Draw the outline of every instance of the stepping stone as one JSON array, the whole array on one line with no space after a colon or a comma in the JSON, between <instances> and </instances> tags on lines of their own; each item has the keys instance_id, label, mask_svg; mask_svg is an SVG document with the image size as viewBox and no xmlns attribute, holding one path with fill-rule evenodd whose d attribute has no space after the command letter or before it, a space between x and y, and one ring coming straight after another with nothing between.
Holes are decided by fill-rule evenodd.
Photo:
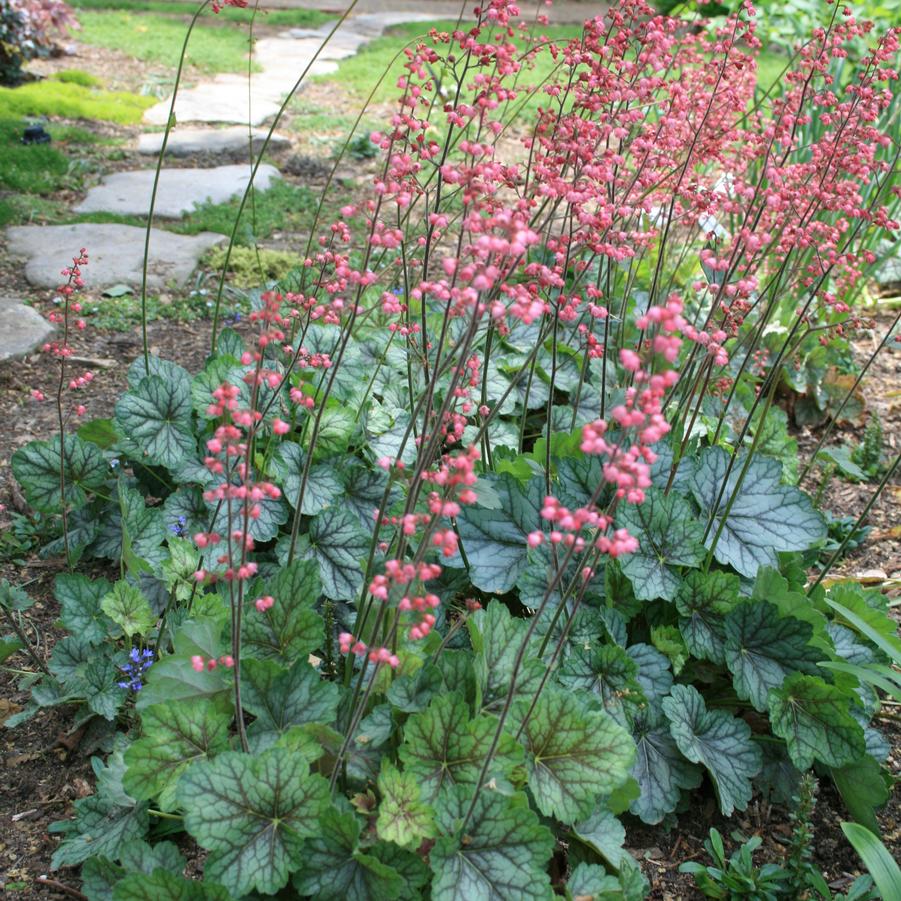
<instances>
[{"instance_id":1,"label":"stepping stone","mask_svg":"<svg viewBox=\"0 0 901 901\"><path fill-rule=\"evenodd\" d=\"M34 309L12 298L0 297L0 363L26 354L43 344L54 331L54 327Z\"/></svg>"},{"instance_id":2,"label":"stepping stone","mask_svg":"<svg viewBox=\"0 0 901 901\"><path fill-rule=\"evenodd\" d=\"M257 126L276 115L283 101L307 66L311 64L307 77L337 72L337 61L353 55L362 45L381 34L387 27L405 22L428 21L435 18L435 12L377 12L356 16L343 25L313 62L314 56L333 25L326 25L316 29L293 29L273 38L264 38L255 43L254 58L263 71L253 75L250 81L250 102L248 107L248 80L246 75L220 74L212 81L179 92L175 105L175 115L178 122L232 123ZM144 113L144 122L154 125L165 125L169 119L171 99L152 106Z\"/></svg>"},{"instance_id":3,"label":"stepping stone","mask_svg":"<svg viewBox=\"0 0 901 901\"><path fill-rule=\"evenodd\" d=\"M245 164L207 168L162 169L157 193L154 214L164 218L180 218L203 202L221 203L244 191L250 178L250 166ZM74 208L76 212L106 212L119 214L144 216L148 214L155 172L149 169L115 173L104 178L101 184L91 189L84 200ZM277 168L264 163L257 171L254 183L258 190L264 190L276 179L280 178Z\"/></svg>"},{"instance_id":4,"label":"stepping stone","mask_svg":"<svg viewBox=\"0 0 901 901\"><path fill-rule=\"evenodd\" d=\"M113 224L74 224L58 226L24 226L8 228L4 233L7 248L11 255L26 257L24 276L34 286L54 289L62 283L60 271L81 247L86 247L91 262L81 270L88 289L99 290L122 283L140 289L144 254L145 229L139 227ZM148 287L154 291L162 290L170 284L183 285L193 273L201 256L211 247L226 240L224 235L205 232L195 236L178 235L159 229L151 229Z\"/></svg>"},{"instance_id":5,"label":"stepping stone","mask_svg":"<svg viewBox=\"0 0 901 901\"><path fill-rule=\"evenodd\" d=\"M179 91L174 112L179 123L192 122L238 124L258 126L277 114L280 105L278 101L269 96L269 92L261 93L256 83L260 76L254 76L251 112L249 116L247 101L247 80L238 76L202 84L193 89ZM170 100L166 99L145 111L144 122L151 125L165 126L169 117Z\"/></svg>"},{"instance_id":6,"label":"stepping stone","mask_svg":"<svg viewBox=\"0 0 901 901\"><path fill-rule=\"evenodd\" d=\"M248 128L238 126L221 129L178 128L170 132L166 147L166 154L178 157L183 157L206 153L228 153L236 151L248 151ZM162 146L163 133L147 133L140 135L137 149L140 154L157 156ZM290 138L274 132L267 146L267 150L275 151L287 148L291 143ZM267 134L265 130L254 129L252 133L252 151L257 154L261 150Z\"/></svg>"}]
</instances>

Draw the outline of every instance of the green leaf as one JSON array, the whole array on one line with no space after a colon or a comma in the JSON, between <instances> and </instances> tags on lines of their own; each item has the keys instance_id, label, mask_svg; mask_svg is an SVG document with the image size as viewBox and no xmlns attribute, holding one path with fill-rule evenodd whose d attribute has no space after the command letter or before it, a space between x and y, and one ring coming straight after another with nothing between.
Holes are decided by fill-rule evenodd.
<instances>
[{"instance_id":1,"label":"green leaf","mask_svg":"<svg viewBox=\"0 0 901 901\"><path fill-rule=\"evenodd\" d=\"M305 760L285 749L273 748L257 756L227 751L211 760L198 762L183 775L178 786L178 798L185 811L185 826L203 848L210 852L205 865L205 878L223 885L233 894L240 896L254 889L264 894L273 894L286 884L292 870L298 867L304 839L318 834L318 816L328 801L328 783L321 777L311 773Z\"/></svg>"},{"instance_id":2,"label":"green leaf","mask_svg":"<svg viewBox=\"0 0 901 901\"><path fill-rule=\"evenodd\" d=\"M654 647L643 643L636 643L628 647L626 651L629 657L638 665L637 680L649 707L659 708L663 698L668 695L673 682L673 678L668 658Z\"/></svg>"},{"instance_id":3,"label":"green leaf","mask_svg":"<svg viewBox=\"0 0 901 901\"><path fill-rule=\"evenodd\" d=\"M838 615L879 648L896 664L901 664L901 641L897 636L897 625L894 620L882 611L874 608L867 603L865 594L857 586L841 584L833 587L825 601Z\"/></svg>"},{"instance_id":4,"label":"green leaf","mask_svg":"<svg viewBox=\"0 0 901 901\"><path fill-rule=\"evenodd\" d=\"M901 898L901 869L882 841L868 829L855 823L842 822L841 827L846 837L860 856L877 887L881 896L886 900Z\"/></svg>"},{"instance_id":5,"label":"green leaf","mask_svg":"<svg viewBox=\"0 0 901 901\"><path fill-rule=\"evenodd\" d=\"M339 500L342 506L350 510L355 514L366 534L372 534L374 523L374 514L380 507L388 481L388 475L383 470L373 470L355 465L342 465L341 474L344 484L344 494ZM389 504L397 497L397 491L392 489L389 499Z\"/></svg>"},{"instance_id":6,"label":"green leaf","mask_svg":"<svg viewBox=\"0 0 901 901\"><path fill-rule=\"evenodd\" d=\"M229 728L234 714L229 706L208 702L203 698L149 706L142 713L142 737L133 743L125 752L124 758L128 768L123 778L123 785L131 796L140 800L157 799L161 810L170 811L176 807L175 791L178 780L184 771L194 762L228 749Z\"/></svg>"},{"instance_id":7,"label":"green leaf","mask_svg":"<svg viewBox=\"0 0 901 901\"><path fill-rule=\"evenodd\" d=\"M721 447L709 447L702 451L690 482L692 492L702 511L716 511L707 541L710 547L731 499L731 507L714 551L715 558L720 562L732 566L742 575L753 578L761 566L778 567L778 552L807 550L827 536L825 522L806 496L796 488L781 484L781 464L775 459L755 456L738 491L735 486L744 467L744 459L738 459L726 481L729 454ZM724 481L727 485L718 509L717 500Z\"/></svg>"},{"instance_id":8,"label":"green leaf","mask_svg":"<svg viewBox=\"0 0 901 901\"><path fill-rule=\"evenodd\" d=\"M696 788L701 784L702 775L698 767L688 762L679 750L661 711L652 708L636 718L633 735L636 746L636 757L631 774L637 782L640 790L639 796L631 803L629 810L644 822L652 825L661 822L667 814L675 810L682 791Z\"/></svg>"},{"instance_id":9,"label":"green leaf","mask_svg":"<svg viewBox=\"0 0 901 901\"><path fill-rule=\"evenodd\" d=\"M393 707L405 713L418 713L425 709L433 697L441 689L442 679L440 670L432 664L427 664L411 675L403 675L394 680L387 693L387 698Z\"/></svg>"},{"instance_id":10,"label":"green leaf","mask_svg":"<svg viewBox=\"0 0 901 901\"><path fill-rule=\"evenodd\" d=\"M455 804L448 804L442 818L442 830L445 834L438 838L429 855L434 877L431 896L434 901L460 901L516 899L520 901L549 901L553 897L546 866L554 848L554 839L551 831L541 825L522 794L507 796L484 790L476 794L472 815L463 830L458 825L469 807L470 792L458 791Z\"/></svg>"},{"instance_id":11,"label":"green leaf","mask_svg":"<svg viewBox=\"0 0 901 901\"><path fill-rule=\"evenodd\" d=\"M75 819L52 824L51 831L64 831L64 839L53 854L51 865L53 869L68 866L76 866L91 857L102 856L112 859L118 858L122 848L128 841L143 838L149 826L146 804L137 803L123 794L103 792L98 785L98 794L74 801Z\"/></svg>"},{"instance_id":12,"label":"green leaf","mask_svg":"<svg viewBox=\"0 0 901 901\"><path fill-rule=\"evenodd\" d=\"M279 736L293 726L316 722L330 724L335 718L340 690L335 683L323 681L307 660L297 660L289 670L272 661L247 659L242 666L242 703L245 710L257 717L248 729L248 735L256 752L269 747L277 741Z\"/></svg>"},{"instance_id":13,"label":"green leaf","mask_svg":"<svg viewBox=\"0 0 901 901\"><path fill-rule=\"evenodd\" d=\"M54 581L54 595L61 608L60 620L68 632L91 644L98 644L107 638L113 625L112 621L102 612L101 601L111 588L110 583L103 579L91 580L80 574L64 573L57 576Z\"/></svg>"},{"instance_id":14,"label":"green leaf","mask_svg":"<svg viewBox=\"0 0 901 901\"><path fill-rule=\"evenodd\" d=\"M6 636L0 636L0 665L10 657L26 645L15 635L11 634Z\"/></svg>"},{"instance_id":15,"label":"green leaf","mask_svg":"<svg viewBox=\"0 0 901 901\"><path fill-rule=\"evenodd\" d=\"M88 421L78 427L76 434L83 440L96 445L102 449L107 450L113 447L118 439L111 418L100 418Z\"/></svg>"},{"instance_id":16,"label":"green leaf","mask_svg":"<svg viewBox=\"0 0 901 901\"><path fill-rule=\"evenodd\" d=\"M629 734L604 712L584 710L578 697L558 689L547 689L540 695L526 724L523 735L529 772L528 783L538 808L543 813L570 825L585 817L593 810L600 795L610 793L625 782L634 759L634 744ZM519 718L524 718L532 702L523 699Z\"/></svg>"},{"instance_id":17,"label":"green leaf","mask_svg":"<svg viewBox=\"0 0 901 901\"><path fill-rule=\"evenodd\" d=\"M831 775L848 811L855 820L878 834L880 828L874 812L885 805L891 795L893 780L891 775L875 760L867 754L846 767L831 769Z\"/></svg>"},{"instance_id":18,"label":"green leaf","mask_svg":"<svg viewBox=\"0 0 901 901\"><path fill-rule=\"evenodd\" d=\"M398 752L406 772L414 774L420 784L424 801L437 804L439 798L448 795L456 785L474 786L477 782L485 759L490 749L498 721L485 715L471 720L467 704L458 692L437 695L423 712L410 716L404 726L404 740ZM523 750L507 733L503 733L486 776L486 783L508 785L512 770L522 762Z\"/></svg>"},{"instance_id":19,"label":"green leaf","mask_svg":"<svg viewBox=\"0 0 901 901\"><path fill-rule=\"evenodd\" d=\"M602 804L586 818L573 826L573 833L597 852L614 868L618 869L623 859L630 855L623 847L626 837L625 829L619 820L603 803Z\"/></svg>"},{"instance_id":20,"label":"green leaf","mask_svg":"<svg viewBox=\"0 0 901 901\"><path fill-rule=\"evenodd\" d=\"M381 770L378 781L378 788L381 799L378 806L377 833L382 840L415 850L423 840L435 836L435 814L432 808L421 800L420 784L414 772L400 772L383 758Z\"/></svg>"},{"instance_id":21,"label":"green leaf","mask_svg":"<svg viewBox=\"0 0 901 901\"><path fill-rule=\"evenodd\" d=\"M58 435L47 441L34 441L16 451L11 457L11 468L29 503L38 511L50 513L60 511L62 495L60 488L60 439ZM67 434L63 445L65 458L63 470L65 486L65 500L68 509L75 510L85 505L88 494L104 486L108 472L108 465L100 449L95 445L85 441L75 435Z\"/></svg>"},{"instance_id":22,"label":"green leaf","mask_svg":"<svg viewBox=\"0 0 901 901\"><path fill-rule=\"evenodd\" d=\"M319 566L320 576L325 596L333 600L355 601L363 585L363 572L362 567L369 553L370 538L362 529L351 511L343 507L335 507L324 511L312 519L309 532L310 546L306 556L315 559Z\"/></svg>"},{"instance_id":23,"label":"green leaf","mask_svg":"<svg viewBox=\"0 0 901 901\"><path fill-rule=\"evenodd\" d=\"M331 458L346 451L351 437L356 427L356 420L354 411L343 406L337 405L328 407L323 411L316 439L316 444L314 452L314 459L319 460ZM312 437L312 428L308 434Z\"/></svg>"},{"instance_id":24,"label":"green leaf","mask_svg":"<svg viewBox=\"0 0 901 901\"><path fill-rule=\"evenodd\" d=\"M500 500L500 506L488 510L477 505L465 507L458 518L457 525L469 566L469 574L473 585L481 590L499 594L511 590L526 567L528 546L526 540L529 533L540 528L541 522L539 515L544 494L544 480L535 476L523 487L509 474L505 473L491 480L486 477Z\"/></svg>"},{"instance_id":25,"label":"green leaf","mask_svg":"<svg viewBox=\"0 0 901 901\"><path fill-rule=\"evenodd\" d=\"M331 462L311 465L305 486L301 511L302 515L313 516L333 506L344 491L344 486ZM284 495L296 509L306 456L298 444L291 442L282 443L272 458L272 469L284 491Z\"/></svg>"},{"instance_id":26,"label":"green leaf","mask_svg":"<svg viewBox=\"0 0 901 901\"><path fill-rule=\"evenodd\" d=\"M115 407L115 426L121 436L136 444L144 453L141 461L171 467L176 465L182 460L195 454L196 444L191 427L191 402L190 385L181 380L168 380L156 375L149 375L143 378L118 400Z\"/></svg>"},{"instance_id":27,"label":"green leaf","mask_svg":"<svg viewBox=\"0 0 901 901\"><path fill-rule=\"evenodd\" d=\"M399 872L374 856L369 849L361 849L359 845L360 827L353 813L344 813L331 806L322 814L318 834L305 842L300 862L300 869L293 879L293 885L303 896L310 896L317 901L395 901L410 894Z\"/></svg>"},{"instance_id":28,"label":"green leaf","mask_svg":"<svg viewBox=\"0 0 901 901\"><path fill-rule=\"evenodd\" d=\"M675 603L680 616L679 627L686 645L692 655L721 665L725 664L724 642L725 638L723 618L737 602L740 580L736 575L714 570L706 573L697 571L687 573L675 596Z\"/></svg>"},{"instance_id":29,"label":"green leaf","mask_svg":"<svg viewBox=\"0 0 901 901\"><path fill-rule=\"evenodd\" d=\"M664 712L670 723L670 731L679 749L689 761L701 764L708 770L716 787L722 813L728 817L734 809L744 810L752 795L751 779L761 770L762 760L760 750L752 740L750 727L743 721L722 710L707 711L703 697L694 687L674 684L670 696L662 701Z\"/></svg>"},{"instance_id":30,"label":"green leaf","mask_svg":"<svg viewBox=\"0 0 901 901\"><path fill-rule=\"evenodd\" d=\"M560 667L558 678L562 685L571 691L592 691L599 695L608 713L624 727L646 699L637 678L639 666L622 647L606 644L587 649L578 646Z\"/></svg>"},{"instance_id":31,"label":"green leaf","mask_svg":"<svg viewBox=\"0 0 901 901\"><path fill-rule=\"evenodd\" d=\"M177 874L182 873L186 865L185 859L174 842L165 841L152 845L142 840L134 840L122 846L119 855L119 861L126 870L148 874L161 869Z\"/></svg>"},{"instance_id":32,"label":"green leaf","mask_svg":"<svg viewBox=\"0 0 901 901\"><path fill-rule=\"evenodd\" d=\"M91 857L83 863L80 874L82 893L91 901L112 901L114 888L117 883L126 875L126 870L105 857Z\"/></svg>"},{"instance_id":33,"label":"green leaf","mask_svg":"<svg viewBox=\"0 0 901 901\"><path fill-rule=\"evenodd\" d=\"M115 560L121 553L130 570L145 571L150 569L157 570L166 558L166 551L162 546L168 534L161 509L147 507L145 499L140 492L126 486L124 479L120 478L118 489L120 512L120 545L112 555ZM146 562L147 566L141 566L142 562Z\"/></svg>"},{"instance_id":34,"label":"green leaf","mask_svg":"<svg viewBox=\"0 0 901 901\"><path fill-rule=\"evenodd\" d=\"M290 509L283 499L264 497L257 503L259 516L250 520L247 531L256 542L264 543L278 536L279 527L287 521ZM243 530L244 510L241 504L233 504L230 517L228 505L222 504L213 522L213 530L225 536L238 529ZM216 508L216 502L209 502L207 506L211 514ZM223 484L220 479L214 485Z\"/></svg>"},{"instance_id":35,"label":"green leaf","mask_svg":"<svg viewBox=\"0 0 901 901\"><path fill-rule=\"evenodd\" d=\"M674 674L679 675L689 658L689 652L680 632L676 626L664 625L651 626L650 633L653 646L667 657L671 664Z\"/></svg>"},{"instance_id":36,"label":"green leaf","mask_svg":"<svg viewBox=\"0 0 901 901\"><path fill-rule=\"evenodd\" d=\"M618 901L623 898L619 880L614 876L607 874L603 867L599 865L581 862L574 869L567 882L566 888L568 898L580 901Z\"/></svg>"},{"instance_id":37,"label":"green leaf","mask_svg":"<svg viewBox=\"0 0 901 901\"><path fill-rule=\"evenodd\" d=\"M231 673L222 666L212 671L204 669L199 672L194 670L191 659L195 655L208 659L217 659L228 650L222 638L222 628L219 622L186 620L173 635L173 652L155 663L148 671L144 687L139 694L136 705L140 711L153 704L195 698L210 698L232 691Z\"/></svg>"},{"instance_id":38,"label":"green leaf","mask_svg":"<svg viewBox=\"0 0 901 901\"><path fill-rule=\"evenodd\" d=\"M527 620L512 617L505 605L498 601L492 601L484 608L476 612L467 622L474 653L474 666L479 693L480 705L483 712L498 712L503 705L511 685L517 653L529 627ZM531 697L543 677L545 666L538 656L527 653L522 661L516 680L514 695ZM533 636L533 643L537 646L537 637Z\"/></svg>"},{"instance_id":39,"label":"green leaf","mask_svg":"<svg viewBox=\"0 0 901 901\"><path fill-rule=\"evenodd\" d=\"M82 682L79 688L83 692L89 708L95 713L109 720L114 720L126 696L126 692L116 684L122 679L122 673L109 657L95 657L85 665Z\"/></svg>"},{"instance_id":40,"label":"green leaf","mask_svg":"<svg viewBox=\"0 0 901 901\"><path fill-rule=\"evenodd\" d=\"M171 536L168 540L169 557L161 563L161 575L168 591L174 592L176 600L180 602L187 602L194 592L196 584L193 577L194 573L198 568L200 559L196 548L192 541Z\"/></svg>"},{"instance_id":41,"label":"green leaf","mask_svg":"<svg viewBox=\"0 0 901 901\"><path fill-rule=\"evenodd\" d=\"M190 880L162 869L158 869L150 874L130 873L116 884L113 894L113 901L230 901L230 894L220 886Z\"/></svg>"},{"instance_id":42,"label":"green leaf","mask_svg":"<svg viewBox=\"0 0 901 901\"><path fill-rule=\"evenodd\" d=\"M787 677L781 687L771 692L769 702L770 721L774 733L785 740L793 763L801 770L810 769L815 759L831 767L842 767L857 761L866 751L863 729L849 713L850 699L847 693L817 677L798 674Z\"/></svg>"},{"instance_id":43,"label":"green leaf","mask_svg":"<svg viewBox=\"0 0 901 901\"><path fill-rule=\"evenodd\" d=\"M704 559L703 528L688 501L675 494L665 495L657 489L649 489L644 503L623 505L617 519L617 525L626 528L639 542L639 549L621 560L622 570L632 584L635 595L639 600L673 599L679 586L678 572L672 567L683 566L696 567Z\"/></svg>"},{"instance_id":44,"label":"green leaf","mask_svg":"<svg viewBox=\"0 0 901 901\"><path fill-rule=\"evenodd\" d=\"M787 675L797 671L812 675L819 673L817 662L823 658L822 652L808 644L814 632L808 623L789 617L780 617L777 607L760 600L750 600L737 605L726 617L724 622L725 638L724 652L726 664L733 675L733 685L739 698L750 701L758 711L766 712L769 691L780 686Z\"/></svg>"},{"instance_id":45,"label":"green leaf","mask_svg":"<svg viewBox=\"0 0 901 901\"><path fill-rule=\"evenodd\" d=\"M135 635L147 636L156 622L156 618L147 600L139 589L124 580L117 581L111 591L101 600L101 610L122 629L128 639Z\"/></svg>"},{"instance_id":46,"label":"green leaf","mask_svg":"<svg viewBox=\"0 0 901 901\"><path fill-rule=\"evenodd\" d=\"M289 665L300 659L306 661L309 654L320 647L324 639L324 627L321 617L312 609L322 592L317 563L311 560L295 560L290 566L281 568L275 578L254 586L253 596L270 595L276 602L262 613L251 603L246 606L242 642L243 648L248 655L260 659L278 660Z\"/></svg>"}]
</instances>

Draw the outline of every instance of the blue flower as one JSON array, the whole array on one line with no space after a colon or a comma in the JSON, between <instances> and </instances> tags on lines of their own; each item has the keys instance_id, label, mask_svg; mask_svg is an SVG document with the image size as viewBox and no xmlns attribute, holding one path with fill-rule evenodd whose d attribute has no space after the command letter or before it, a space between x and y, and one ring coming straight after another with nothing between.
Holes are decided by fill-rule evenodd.
<instances>
[{"instance_id":1,"label":"blue flower","mask_svg":"<svg viewBox=\"0 0 901 901\"><path fill-rule=\"evenodd\" d=\"M176 522L172 523L169 527L169 531L177 537L184 537L186 533L186 517L182 515L178 517Z\"/></svg>"},{"instance_id":2,"label":"blue flower","mask_svg":"<svg viewBox=\"0 0 901 901\"><path fill-rule=\"evenodd\" d=\"M129 655L129 662L118 668L127 676L126 681L117 682L118 687L135 692L139 691L143 688L142 677L154 662L154 652L149 649L140 650L134 646Z\"/></svg>"}]
</instances>

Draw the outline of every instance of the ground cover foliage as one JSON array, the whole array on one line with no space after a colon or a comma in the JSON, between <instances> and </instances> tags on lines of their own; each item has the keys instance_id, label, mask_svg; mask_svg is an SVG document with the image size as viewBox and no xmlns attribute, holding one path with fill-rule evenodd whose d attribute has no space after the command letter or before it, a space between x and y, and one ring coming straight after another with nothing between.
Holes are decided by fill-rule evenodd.
<instances>
[{"instance_id":1,"label":"ground cover foliage","mask_svg":"<svg viewBox=\"0 0 901 901\"><path fill-rule=\"evenodd\" d=\"M775 400L781 385L808 392L811 407L826 412L846 403L820 390L823 373L842 352L879 239L897 230L897 32L878 34L839 11L803 45L769 95L757 88L753 8L696 30L625 1L570 40L542 40L542 20L520 26L514 5L494 0L477 19L409 48L396 116L371 138L381 164L370 194L322 220L298 268L256 299L245 324L226 323L217 299L211 353L200 373L143 351L110 420L85 420L80 402L92 379L66 360L68 331L84 325L77 291L89 254L74 259L57 316L62 334L46 349L60 364L60 432L18 450L11 467L31 507L60 521L62 533L44 551L69 563L54 585L65 636L46 665L35 657L31 704L6 725L67 704L103 754L95 759L96 791L59 824L55 867L78 866L89 899L396 898L643 898L647 882L624 847L626 818L661 825L706 792L729 817L759 792L785 804L810 787L803 774L834 780L852 818L872 831L889 791L886 742L872 721L900 654L882 594L822 580L855 530L836 543L815 503L798 488L798 452ZM3 648L27 646L28 594L4 584L0 601L15 630ZM182 833L204 850L202 878L186 878ZM707 867L699 878L739 880L751 869L750 848L725 877ZM876 457L873 472L886 480L897 464ZM86 574L90 561L109 565L104 579ZM866 45L851 74L846 49ZM712 835L713 862L728 866Z\"/></svg>"}]
</instances>

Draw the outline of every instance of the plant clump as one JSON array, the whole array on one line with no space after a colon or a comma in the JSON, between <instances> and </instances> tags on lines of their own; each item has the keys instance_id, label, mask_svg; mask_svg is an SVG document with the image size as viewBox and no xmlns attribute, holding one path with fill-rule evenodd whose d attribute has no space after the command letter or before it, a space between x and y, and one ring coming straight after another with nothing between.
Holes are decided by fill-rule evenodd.
<instances>
[{"instance_id":1,"label":"plant clump","mask_svg":"<svg viewBox=\"0 0 901 901\"><path fill-rule=\"evenodd\" d=\"M211 353L199 373L150 353L146 338L111 417L65 427L65 354L60 353L60 432L16 451L11 468L32 508L60 520L67 571L56 577L55 594L66 630L13 725L61 703L107 732L111 754L96 763L97 791L62 822L53 867L81 866L87 896L237 899L286 892L301 898L643 898L649 886L625 846L629 823L662 824L705 792L726 818L746 809L757 792L789 804L814 768L870 827L888 796L885 741L874 720L881 698L863 674L897 652L895 626L882 593L823 581L846 541L823 559L828 522L798 483L796 448L775 405L779 388L817 351L837 353L861 318L854 304L874 258L867 242L898 229L897 155L888 132L898 67L898 29L881 34L839 10L798 51L778 90L764 97L756 85L756 12L748 1L733 15L695 31L635 0L622 0L571 39L544 39L545 16L527 24L510 0L490 0L464 28L431 34L405 51L395 114L371 136L377 171L362 197L307 205L312 234L289 285L253 293L240 326L224 322L223 283L212 301ZM715 867L695 870L712 892L752 883L766 893L807 876L802 828L789 874L752 862L753 842L728 861L718 835L710 835ZM204 852L202 879L190 879L158 821L188 834ZM853 79L835 77L850 44L867 43ZM108 560L110 577L89 579L75 564Z\"/></svg>"}]
</instances>

